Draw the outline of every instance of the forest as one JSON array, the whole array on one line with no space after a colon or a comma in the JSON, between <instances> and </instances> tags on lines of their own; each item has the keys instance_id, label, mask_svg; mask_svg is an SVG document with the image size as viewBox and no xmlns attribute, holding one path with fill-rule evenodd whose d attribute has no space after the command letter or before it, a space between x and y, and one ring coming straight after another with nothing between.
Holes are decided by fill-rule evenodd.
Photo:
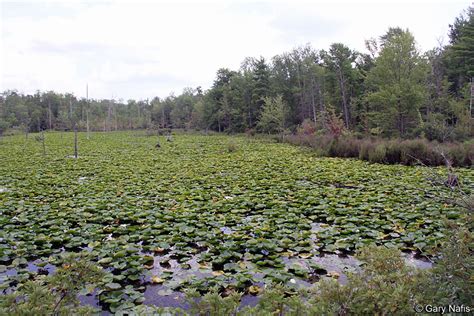
<instances>
[{"instance_id":1,"label":"forest","mask_svg":"<svg viewBox=\"0 0 474 316\"><path fill-rule=\"evenodd\" d=\"M4 91L1 97L0 120L0 133L12 128L29 133L44 130L72 130L75 125L81 130L105 131L131 129L167 128L210 130L229 133L295 133L302 123L313 125L315 131L328 132L333 119L342 120L345 131L357 137L378 136L389 138L423 138L440 141L463 141L473 136L471 79L474 75L474 8L470 7L449 25L449 43L424 52L418 50L415 38L409 30L397 27L391 28L378 38L366 39L367 52L358 52L341 43L334 43L327 49L317 49L308 44L280 54L268 60L262 58L245 58L237 70L222 68L218 70L212 87L204 91L201 87L185 88L181 94L144 100L87 99L51 91L23 94L16 91Z\"/></svg>"}]
</instances>

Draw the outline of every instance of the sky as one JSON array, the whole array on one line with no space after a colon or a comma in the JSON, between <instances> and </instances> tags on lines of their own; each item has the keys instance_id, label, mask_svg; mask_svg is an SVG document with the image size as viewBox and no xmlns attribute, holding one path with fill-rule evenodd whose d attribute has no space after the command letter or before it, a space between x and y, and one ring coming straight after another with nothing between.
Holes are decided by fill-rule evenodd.
<instances>
[{"instance_id":1,"label":"sky","mask_svg":"<svg viewBox=\"0 0 474 316\"><path fill-rule=\"evenodd\" d=\"M90 98L141 99L165 97L171 93L180 94L185 87L201 86L204 90L211 86L217 70L222 67L238 69L245 57L271 57L309 43L314 49L327 49L331 43L340 42L356 50L365 51L364 40L383 35L391 25L407 28L414 34L419 50L424 51L448 42L447 34L449 26L462 11L472 5L472 1L407 1L303 1L299 0L275 1L137 1L0 1L1 22L0 27L0 91L11 90L27 93L52 90L62 93L70 92L79 97L85 97L87 84Z\"/></svg>"}]
</instances>

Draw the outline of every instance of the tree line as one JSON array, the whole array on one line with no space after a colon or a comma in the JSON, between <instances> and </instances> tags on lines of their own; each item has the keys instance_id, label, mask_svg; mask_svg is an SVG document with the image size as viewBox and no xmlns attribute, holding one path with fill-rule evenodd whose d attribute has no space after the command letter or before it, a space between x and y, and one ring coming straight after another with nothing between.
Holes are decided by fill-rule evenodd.
<instances>
[{"instance_id":1,"label":"tree line","mask_svg":"<svg viewBox=\"0 0 474 316\"><path fill-rule=\"evenodd\" d=\"M338 122L345 131L362 136L372 135L404 138L425 137L431 140L463 140L474 136L473 120L470 106L471 98L471 79L474 75L474 7L470 7L451 24L449 30L449 44L437 47L423 53L417 48L415 38L409 30L397 27L391 28L379 38L365 41L367 52L358 52L341 43L334 43L326 50L317 50L309 44L275 56L269 60L262 58L245 58L238 70L223 68L218 70L212 86L204 92L201 88L185 88L179 96L171 95L163 99L118 101L110 99L90 100L53 92L38 92L32 95L21 94L15 91L6 91L1 95L0 132L12 127L33 132L47 129L70 130L75 126L106 131L125 129L164 128L200 129L231 133L246 132L274 133L294 132L302 125L313 125L315 130L328 131Z\"/></svg>"}]
</instances>

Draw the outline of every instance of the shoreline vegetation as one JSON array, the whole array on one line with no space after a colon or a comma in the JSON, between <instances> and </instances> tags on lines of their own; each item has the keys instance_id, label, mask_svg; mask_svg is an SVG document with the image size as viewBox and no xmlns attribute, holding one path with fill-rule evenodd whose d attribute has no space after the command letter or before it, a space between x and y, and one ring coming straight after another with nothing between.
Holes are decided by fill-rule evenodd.
<instances>
[{"instance_id":1,"label":"shoreline vegetation","mask_svg":"<svg viewBox=\"0 0 474 316\"><path fill-rule=\"evenodd\" d=\"M370 138L357 138L349 136L343 136L336 138L327 135L315 136L317 135L293 134L283 136L283 141L294 145L307 147L312 149L316 155L324 157L355 158L374 163L411 165L437 166L460 167L472 167L474 164L474 140L462 142L449 143L441 143L420 138L418 139L385 139L372 137Z\"/></svg>"}]
</instances>

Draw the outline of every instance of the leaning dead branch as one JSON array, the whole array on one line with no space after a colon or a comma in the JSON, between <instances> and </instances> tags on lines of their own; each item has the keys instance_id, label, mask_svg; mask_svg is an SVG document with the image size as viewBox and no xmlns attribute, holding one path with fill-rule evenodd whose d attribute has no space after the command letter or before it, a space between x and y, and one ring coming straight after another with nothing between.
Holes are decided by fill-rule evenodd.
<instances>
[{"instance_id":1,"label":"leaning dead branch","mask_svg":"<svg viewBox=\"0 0 474 316\"><path fill-rule=\"evenodd\" d=\"M418 157L409 156L416 160L419 165L424 166L429 173L426 179L434 185L447 187L451 190L453 197L452 199L445 199L445 202L452 204L458 205L472 214L474 213L474 196L471 192L474 190L466 190L463 186L462 181L460 181L460 178L453 167L451 161L444 152L444 151L437 147L436 150L438 154L440 154L443 159L444 160L447 172L447 176L440 175L439 173L435 172L435 169L427 167ZM469 195L466 191L470 191Z\"/></svg>"}]
</instances>

